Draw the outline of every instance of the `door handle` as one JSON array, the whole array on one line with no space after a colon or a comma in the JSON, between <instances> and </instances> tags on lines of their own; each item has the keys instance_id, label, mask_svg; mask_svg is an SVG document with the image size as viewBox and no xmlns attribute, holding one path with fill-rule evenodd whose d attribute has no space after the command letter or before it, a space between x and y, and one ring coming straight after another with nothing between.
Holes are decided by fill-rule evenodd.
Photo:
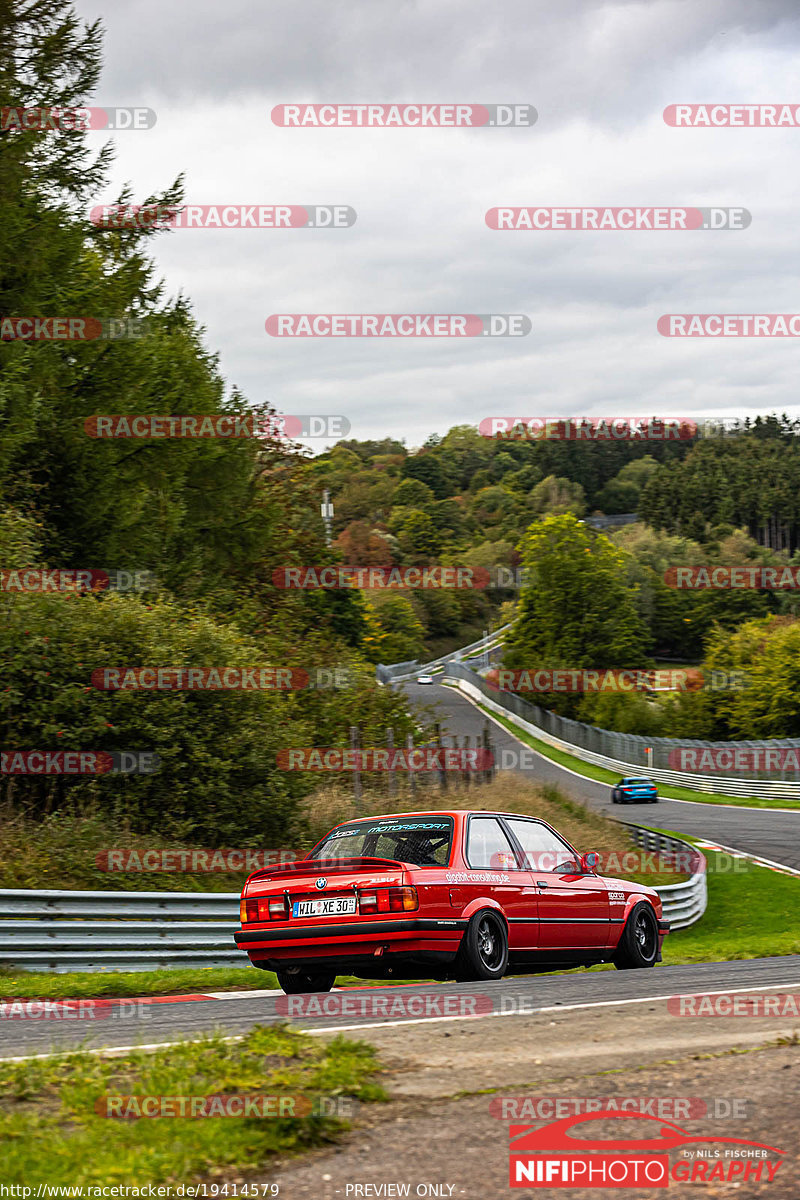
<instances>
[{"instance_id":1,"label":"door handle","mask_svg":"<svg viewBox=\"0 0 800 1200\"><path fill-rule=\"evenodd\" d=\"M545 889L548 887L548 883L543 881L537 881L537 887L540 888Z\"/></svg>"}]
</instances>

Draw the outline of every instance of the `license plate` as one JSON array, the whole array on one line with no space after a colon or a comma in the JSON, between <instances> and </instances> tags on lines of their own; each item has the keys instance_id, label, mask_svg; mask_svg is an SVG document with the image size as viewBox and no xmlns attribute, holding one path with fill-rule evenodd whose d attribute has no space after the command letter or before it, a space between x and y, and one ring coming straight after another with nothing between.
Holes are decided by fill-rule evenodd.
<instances>
[{"instance_id":1,"label":"license plate","mask_svg":"<svg viewBox=\"0 0 800 1200\"><path fill-rule=\"evenodd\" d=\"M333 897L335 898L318 899L293 902L292 913L293 917L310 917L336 915L355 914L357 910L357 902L355 897Z\"/></svg>"}]
</instances>

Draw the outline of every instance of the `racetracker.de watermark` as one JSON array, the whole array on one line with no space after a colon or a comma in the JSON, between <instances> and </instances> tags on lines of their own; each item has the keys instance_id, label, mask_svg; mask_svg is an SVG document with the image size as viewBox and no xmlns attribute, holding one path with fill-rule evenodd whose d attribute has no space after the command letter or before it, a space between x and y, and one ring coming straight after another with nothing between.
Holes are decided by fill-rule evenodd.
<instances>
[{"instance_id":1,"label":"racetracker.de watermark","mask_svg":"<svg viewBox=\"0 0 800 1200\"><path fill-rule=\"evenodd\" d=\"M87 107L67 108L44 105L27 107L0 107L0 132L71 132L91 130L121 131L126 130L146 130L155 127L157 117L155 110L143 106L125 107Z\"/></svg>"},{"instance_id":2,"label":"racetracker.de watermark","mask_svg":"<svg viewBox=\"0 0 800 1200\"><path fill-rule=\"evenodd\" d=\"M94 592L109 590L122 591L147 591L158 587L157 577L150 571L145 570L137 571L76 568L72 569L30 569L26 570L0 569L0 591L8 593L31 593L42 594L79 592L83 591Z\"/></svg>"},{"instance_id":3,"label":"racetracker.de watermark","mask_svg":"<svg viewBox=\"0 0 800 1200\"><path fill-rule=\"evenodd\" d=\"M275 1008L277 1014L291 1018L372 1017L381 1019L450 1017L460 1018L495 1012L494 999L487 994L457 993L452 994L435 991L428 993L411 995L394 991L377 993L371 988L357 988L325 994L278 995Z\"/></svg>"},{"instance_id":4,"label":"racetracker.de watermark","mask_svg":"<svg viewBox=\"0 0 800 1200\"><path fill-rule=\"evenodd\" d=\"M159 755L153 751L106 751L88 750L66 751L36 750L0 750L0 774L41 776L62 775L152 774L160 770L161 762Z\"/></svg>"},{"instance_id":5,"label":"racetracker.de watermark","mask_svg":"<svg viewBox=\"0 0 800 1200\"><path fill-rule=\"evenodd\" d=\"M93 1109L99 1117L123 1119L202 1118L293 1119L312 1117L330 1117L347 1119L353 1116L355 1103L351 1097L338 1095L270 1094L258 1093L219 1093L203 1095L181 1094L107 1094L97 1098Z\"/></svg>"},{"instance_id":6,"label":"racetracker.de watermark","mask_svg":"<svg viewBox=\"0 0 800 1200\"><path fill-rule=\"evenodd\" d=\"M724 127L755 128L800 127L800 105L787 103L742 103L694 104L676 103L666 106L663 112L663 119L667 125L679 128L699 128Z\"/></svg>"},{"instance_id":7,"label":"racetracker.de watermark","mask_svg":"<svg viewBox=\"0 0 800 1200\"><path fill-rule=\"evenodd\" d=\"M675 313L662 315L657 321L657 330L662 336L672 338L701 337L788 338L800 337L800 313L742 314Z\"/></svg>"},{"instance_id":8,"label":"racetracker.de watermark","mask_svg":"<svg viewBox=\"0 0 800 1200\"><path fill-rule=\"evenodd\" d=\"M87 417L84 422L84 431L88 436L99 439L134 438L153 439L210 438L233 439L271 439L342 438L350 432L351 426L347 417L337 414L291 415L256 412L204 415L109 414Z\"/></svg>"},{"instance_id":9,"label":"racetracker.de watermark","mask_svg":"<svg viewBox=\"0 0 800 1200\"><path fill-rule=\"evenodd\" d=\"M448 128L531 127L536 123L538 115L534 106L526 103L477 104L473 103L282 103L273 107L271 117L273 124L286 128L329 128L333 127L360 128Z\"/></svg>"},{"instance_id":10,"label":"racetracker.de watermark","mask_svg":"<svg viewBox=\"0 0 800 1200\"><path fill-rule=\"evenodd\" d=\"M161 997L135 999L31 999L19 998L0 1002L0 1020L22 1020L89 1021L111 1019L134 1019L149 1020L152 1016L152 1005L159 1002Z\"/></svg>"},{"instance_id":11,"label":"racetracker.de watermark","mask_svg":"<svg viewBox=\"0 0 800 1200\"><path fill-rule=\"evenodd\" d=\"M447 590L484 590L492 584L492 577L487 569L458 566L400 567L364 567L337 564L330 566L277 567L272 574L272 583L281 590L353 589L374 590Z\"/></svg>"},{"instance_id":12,"label":"racetracker.de watermark","mask_svg":"<svg viewBox=\"0 0 800 1200\"><path fill-rule=\"evenodd\" d=\"M690 746L676 747L669 751L668 760L669 768L689 772L715 773L720 772L754 772L773 773L800 772L800 748L785 747L777 748L734 746L696 748Z\"/></svg>"},{"instance_id":13,"label":"racetracker.de watermark","mask_svg":"<svg viewBox=\"0 0 800 1200\"><path fill-rule=\"evenodd\" d=\"M299 668L260 666L256 667L217 667L205 668L183 667L115 667L97 668L92 672L91 681L93 687L102 691L133 690L148 691L286 691L310 689L318 690L349 687L352 681L350 669L344 667L326 668L321 667Z\"/></svg>"},{"instance_id":14,"label":"racetracker.de watermark","mask_svg":"<svg viewBox=\"0 0 800 1200\"><path fill-rule=\"evenodd\" d=\"M505 440L627 441L651 441L664 442L693 440L698 434L698 423L691 419L648 417L643 418L627 417L554 417L493 416L482 418L477 428L483 437Z\"/></svg>"},{"instance_id":15,"label":"racetracker.de watermark","mask_svg":"<svg viewBox=\"0 0 800 1200\"><path fill-rule=\"evenodd\" d=\"M422 747L402 748L366 747L361 749L329 747L282 748L275 757L278 769L290 771L317 771L350 772L354 771L459 772L488 771L495 762L492 752L482 747L460 749L455 747Z\"/></svg>"},{"instance_id":16,"label":"racetracker.de watermark","mask_svg":"<svg viewBox=\"0 0 800 1200\"><path fill-rule=\"evenodd\" d=\"M113 229L301 229L306 228L335 229L350 228L356 223L357 215L353 206L342 204L273 205L232 203L198 204L191 203L179 207L164 205L98 205L90 210L89 219L95 227Z\"/></svg>"},{"instance_id":17,"label":"racetracker.de watermark","mask_svg":"<svg viewBox=\"0 0 800 1200\"><path fill-rule=\"evenodd\" d=\"M729 1097L629 1096L621 1095L600 1097L516 1095L497 1095L489 1103L489 1116L502 1121L522 1121L557 1120L602 1111L625 1113L629 1112L654 1117L661 1120L672 1121L706 1118L725 1120L730 1119L745 1119L748 1115L748 1099L741 1097Z\"/></svg>"},{"instance_id":18,"label":"racetracker.de watermark","mask_svg":"<svg viewBox=\"0 0 800 1200\"><path fill-rule=\"evenodd\" d=\"M266 850L252 849L156 849L112 848L96 853L95 864L98 870L108 873L228 873L251 872L292 864L304 857L303 853L287 849Z\"/></svg>"},{"instance_id":19,"label":"racetracker.de watermark","mask_svg":"<svg viewBox=\"0 0 800 1200\"><path fill-rule=\"evenodd\" d=\"M563 231L664 231L744 229L751 225L752 217L746 208L694 207L498 207L489 208L485 215L486 225L492 230Z\"/></svg>"},{"instance_id":20,"label":"racetracker.de watermark","mask_svg":"<svg viewBox=\"0 0 800 1200\"><path fill-rule=\"evenodd\" d=\"M514 693L524 692L573 694L667 690L694 691L704 687L703 673L697 669L562 669L511 669L501 668L490 671L486 676L486 683L492 690Z\"/></svg>"},{"instance_id":21,"label":"racetracker.de watermark","mask_svg":"<svg viewBox=\"0 0 800 1200\"><path fill-rule=\"evenodd\" d=\"M718 669L685 668L663 669L546 669L538 668L520 669L492 668L485 674L485 682L492 690L514 693L559 693L572 694L643 691L647 693L661 691L678 691L682 692L742 690L750 685L751 675L743 671L726 671Z\"/></svg>"},{"instance_id":22,"label":"racetracker.de watermark","mask_svg":"<svg viewBox=\"0 0 800 1200\"><path fill-rule=\"evenodd\" d=\"M800 1016L800 993L735 993L717 992L713 993L674 996L667 999L667 1011L672 1015L682 1017L774 1017L796 1019Z\"/></svg>"},{"instance_id":23,"label":"racetracker.de watermark","mask_svg":"<svg viewBox=\"0 0 800 1200\"><path fill-rule=\"evenodd\" d=\"M707 864L704 854L687 844L683 850L660 850L654 851L635 848L596 852L595 874L614 878L621 875L646 874L662 874L687 875L705 873ZM583 869L567 849L556 851L525 852L523 863L526 870L548 874L555 872L563 876L585 873ZM743 873L750 869L746 860L719 853L719 870ZM501 872L517 868L516 861L506 851L490 855L489 867ZM473 877L463 872L449 872L446 882L469 883ZM612 891L608 894L611 904L624 902L624 893Z\"/></svg>"},{"instance_id":24,"label":"racetracker.de watermark","mask_svg":"<svg viewBox=\"0 0 800 1200\"><path fill-rule=\"evenodd\" d=\"M670 566L662 577L668 587L681 590L696 590L715 589L722 590L743 589L766 590L800 590L800 567L784 566L757 565L683 566Z\"/></svg>"},{"instance_id":25,"label":"racetracker.de watermark","mask_svg":"<svg viewBox=\"0 0 800 1200\"><path fill-rule=\"evenodd\" d=\"M303 338L365 338L374 337L407 339L422 338L446 338L513 337L527 336L532 330L531 318L523 314L424 314L416 313L394 314L272 314L265 321L266 332L272 337Z\"/></svg>"},{"instance_id":26,"label":"racetracker.de watermark","mask_svg":"<svg viewBox=\"0 0 800 1200\"><path fill-rule=\"evenodd\" d=\"M7 316L0 318L0 341L102 341L137 340L148 334L148 322L147 318L127 317L77 317Z\"/></svg>"}]
</instances>

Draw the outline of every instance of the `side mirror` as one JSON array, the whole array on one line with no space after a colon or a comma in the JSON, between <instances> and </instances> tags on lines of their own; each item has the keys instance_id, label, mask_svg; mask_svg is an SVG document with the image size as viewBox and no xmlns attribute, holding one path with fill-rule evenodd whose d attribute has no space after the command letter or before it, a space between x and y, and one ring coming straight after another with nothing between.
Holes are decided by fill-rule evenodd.
<instances>
[{"instance_id":1,"label":"side mirror","mask_svg":"<svg viewBox=\"0 0 800 1200\"><path fill-rule=\"evenodd\" d=\"M586 873L595 872L599 859L597 852L588 852L581 857L581 865L582 871Z\"/></svg>"}]
</instances>

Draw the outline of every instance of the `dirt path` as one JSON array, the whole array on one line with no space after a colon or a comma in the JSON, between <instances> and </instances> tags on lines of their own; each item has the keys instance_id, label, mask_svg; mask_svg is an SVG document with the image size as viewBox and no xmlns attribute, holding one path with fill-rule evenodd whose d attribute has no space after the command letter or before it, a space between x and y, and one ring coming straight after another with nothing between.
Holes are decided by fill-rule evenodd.
<instances>
[{"instance_id":1,"label":"dirt path","mask_svg":"<svg viewBox=\"0 0 800 1200\"><path fill-rule=\"evenodd\" d=\"M772 1183L751 1178L734 1182L670 1182L668 1189L616 1189L616 1194L634 1198L754 1196L796 1200L800 1197L798 1130L800 1126L800 1052L792 1023L774 1018L683 1018L667 1015L662 1004L643 1005L465 1023L366 1030L362 1036L374 1044L386 1066L385 1084L392 1097L390 1104L364 1106L345 1142L334 1148L281 1164L269 1177L287 1200L361 1200L378 1197L429 1196L469 1200L498 1200L522 1193L509 1187L509 1126L516 1110L506 1107L507 1120L494 1116L503 1096L526 1094L538 1097L596 1100L608 1097L662 1099L662 1108L652 1113L695 1134L734 1137L774 1145L787 1153ZM659 1127L636 1121L606 1121L578 1131L580 1136L631 1138L652 1137ZM612 1194L609 1189L537 1187L536 1195L597 1200ZM519 1122L543 1125L550 1112L539 1117L516 1109ZM713 1142L702 1146L713 1153Z\"/></svg>"}]
</instances>

